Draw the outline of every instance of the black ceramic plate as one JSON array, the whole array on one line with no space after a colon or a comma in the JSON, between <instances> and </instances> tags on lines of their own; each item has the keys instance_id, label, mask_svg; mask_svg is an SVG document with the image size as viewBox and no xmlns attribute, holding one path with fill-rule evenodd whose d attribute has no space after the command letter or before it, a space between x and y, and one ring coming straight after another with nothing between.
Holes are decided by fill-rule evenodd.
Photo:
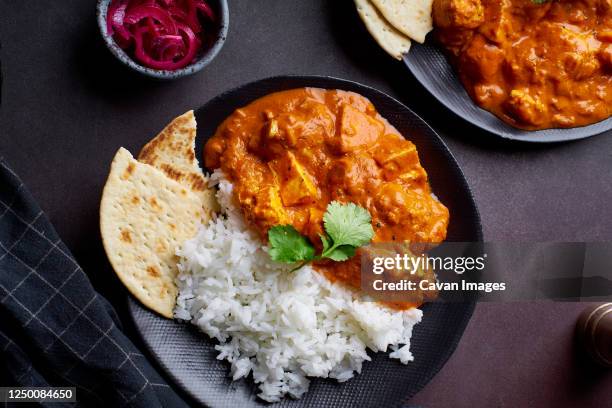
<instances>
[{"instance_id":1,"label":"black ceramic plate","mask_svg":"<svg viewBox=\"0 0 612 408\"><path fill-rule=\"evenodd\" d=\"M504 138L532 142L559 142L580 139L596 135L612 129L612 117L600 122L587 126L568 129L550 129L538 131L526 131L512 127L485 110L480 108L474 103L465 90L451 65L449 63L441 49L433 43L431 38L424 44L415 44L404 58L404 62L415 77L430 93L449 109L462 118L481 128Z\"/></svg>"},{"instance_id":2,"label":"black ceramic plate","mask_svg":"<svg viewBox=\"0 0 612 408\"><path fill-rule=\"evenodd\" d=\"M226 116L257 98L272 92L301 87L334 88L357 92L369 98L380 112L405 136L417 145L422 162L429 174L434 192L450 208L451 218L448 239L455 241L480 241L482 236L479 216L469 188L463 175L452 155L442 141L426 123L410 110L392 98L376 90L353 82L327 77L276 77L248 84L218 96L197 110L198 128L197 145L201 155L202 146ZM333 380L313 380L308 393L300 400L287 399L273 406L287 407L387 407L400 405L422 388L441 368L454 350L473 311L474 303L461 303L447 304L438 303L425 306L423 323L416 325L411 348L416 360L406 366L380 353L373 356L373 362L365 362L362 374L345 383L340 384ZM216 360L215 343L189 325L164 319L149 311L131 298L130 310L136 326L150 352L172 380L196 401L210 407L239 407L270 406L256 398L257 389L251 379L231 382L228 376L229 364Z\"/></svg>"}]
</instances>

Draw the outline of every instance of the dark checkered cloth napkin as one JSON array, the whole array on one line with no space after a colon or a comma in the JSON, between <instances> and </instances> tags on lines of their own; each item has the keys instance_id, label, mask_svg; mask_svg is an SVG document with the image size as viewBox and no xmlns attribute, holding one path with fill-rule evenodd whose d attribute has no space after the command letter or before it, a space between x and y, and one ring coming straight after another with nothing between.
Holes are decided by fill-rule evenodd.
<instances>
[{"instance_id":1,"label":"dark checkered cloth napkin","mask_svg":"<svg viewBox=\"0 0 612 408\"><path fill-rule=\"evenodd\" d=\"M20 180L0 158L0 386L76 386L78 406L106 406L164 407L185 406L183 402L165 382L121 330L119 321L111 305L93 289L87 277L73 258Z\"/></svg>"}]
</instances>

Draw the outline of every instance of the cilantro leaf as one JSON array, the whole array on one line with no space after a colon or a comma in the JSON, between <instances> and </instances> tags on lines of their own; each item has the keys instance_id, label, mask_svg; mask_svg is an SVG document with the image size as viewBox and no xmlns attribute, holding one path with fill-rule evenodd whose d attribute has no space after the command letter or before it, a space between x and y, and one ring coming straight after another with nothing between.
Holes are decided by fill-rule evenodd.
<instances>
[{"instance_id":1,"label":"cilantro leaf","mask_svg":"<svg viewBox=\"0 0 612 408\"><path fill-rule=\"evenodd\" d=\"M313 260L315 256L315 250L312 244L291 225L286 225L282 226L275 226L269 229L268 233L268 237L270 245L270 249L269 254L274 261L287 263L306 262Z\"/></svg>"},{"instance_id":2,"label":"cilantro leaf","mask_svg":"<svg viewBox=\"0 0 612 408\"><path fill-rule=\"evenodd\" d=\"M322 252L326 252L331 246L332 244L329 238L324 234L319 234L319 236L322 242L323 248L322 247Z\"/></svg>"},{"instance_id":3,"label":"cilantro leaf","mask_svg":"<svg viewBox=\"0 0 612 408\"><path fill-rule=\"evenodd\" d=\"M371 216L367 210L352 203L342 204L336 201L332 201L328 206L323 218L325 229L327 233L333 242L335 247L346 245L357 247L361 246L370 242L374 234L371 222Z\"/></svg>"},{"instance_id":4,"label":"cilantro leaf","mask_svg":"<svg viewBox=\"0 0 612 408\"><path fill-rule=\"evenodd\" d=\"M309 240L303 236L291 225L275 226L268 231L268 236L270 247L269 253L273 261L288 263L301 263L294 270L300 268L307 263L316 260L327 258L337 262L345 261L355 256L357 248L370 242L374 234L371 224L371 216L367 210L352 203L344 204L334 201L329 204L323 218L325 233L319 234L322 244L322 251L320 255L315 255L315 248Z\"/></svg>"},{"instance_id":5,"label":"cilantro leaf","mask_svg":"<svg viewBox=\"0 0 612 408\"><path fill-rule=\"evenodd\" d=\"M336 248L332 251L326 255L326 257L335 261L338 262L346 261L354 256L356 251L356 247L348 245L344 245Z\"/></svg>"}]
</instances>

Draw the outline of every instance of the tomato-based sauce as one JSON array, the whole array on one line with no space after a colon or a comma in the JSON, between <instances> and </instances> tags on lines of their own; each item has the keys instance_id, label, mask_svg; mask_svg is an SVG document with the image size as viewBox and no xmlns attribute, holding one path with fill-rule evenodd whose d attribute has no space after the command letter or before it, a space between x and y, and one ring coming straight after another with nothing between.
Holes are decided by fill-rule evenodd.
<instances>
[{"instance_id":1,"label":"tomato-based sauce","mask_svg":"<svg viewBox=\"0 0 612 408\"><path fill-rule=\"evenodd\" d=\"M371 102L357 94L343 91L303 88L271 94L237 110L222 123L205 147L205 164L210 169L221 168L234 186L234 196L245 217L266 240L269 228L278 225L292 225L320 250L321 246L320 234L324 234L322 218L330 201L352 202L368 210L371 215L374 234L373 242L418 242L439 243L445 239L449 218L449 210L432 195L427 175L420 163L415 145L401 136L397 130L378 114ZM360 257L356 256L345 262L320 262L315 267L330 279L360 288Z\"/></svg>"},{"instance_id":2,"label":"tomato-based sauce","mask_svg":"<svg viewBox=\"0 0 612 408\"><path fill-rule=\"evenodd\" d=\"M576 127L591 124L607 118L612 114L612 0L553 0L539 4L532 0L434 0L433 11L436 37L446 49L467 91L477 104L513 126L529 130Z\"/></svg>"}]
</instances>

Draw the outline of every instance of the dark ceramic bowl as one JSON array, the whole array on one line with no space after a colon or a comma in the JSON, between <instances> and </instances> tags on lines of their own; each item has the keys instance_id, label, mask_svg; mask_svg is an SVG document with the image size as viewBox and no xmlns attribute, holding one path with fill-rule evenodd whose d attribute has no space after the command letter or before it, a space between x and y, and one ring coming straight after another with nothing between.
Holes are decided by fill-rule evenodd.
<instances>
[{"instance_id":1,"label":"dark ceramic bowl","mask_svg":"<svg viewBox=\"0 0 612 408\"><path fill-rule=\"evenodd\" d=\"M201 70L211 62L219 52L225 41L227 34L229 22L229 13L227 0L210 0L209 4L215 10L218 19L216 27L215 39L210 47L201 51L193 63L184 68L172 71L152 69L141 65L116 44L112 36L108 33L106 20L108 7L112 0L98 0L97 7L97 19L99 28L102 36L111 53L125 65L138 72L144 75L158 79L169 80L179 78L193 74Z\"/></svg>"},{"instance_id":2,"label":"dark ceramic bowl","mask_svg":"<svg viewBox=\"0 0 612 408\"><path fill-rule=\"evenodd\" d=\"M425 44L415 44L403 59L405 64L419 82L439 101L458 116L480 128L503 138L527 142L543 143L556 142L562 142L590 137L612 130L612 117L587 126L563 129L549 129L534 131L523 130L511 126L474 103L466 91L456 73L455 69L451 66L442 50L430 36Z\"/></svg>"},{"instance_id":3,"label":"dark ceramic bowl","mask_svg":"<svg viewBox=\"0 0 612 408\"><path fill-rule=\"evenodd\" d=\"M414 329L410 347L416 358L408 366L391 360L383 353L370 353L374 361L364 364L362 373L349 381L340 383L330 379L313 379L308 393L300 400L285 399L279 403L269 404L255 398L258 390L251 379L232 382L227 364L217 359L216 343L192 326L160 317L131 299L129 303L129 311L135 326L150 354L173 382L199 405L211 408L307 408L311 407L350 408L405 407L407 399L425 386L442 367L455 349L472 314L476 302L435 302L423 306L424 318ZM196 145L196 157L202 157L204 143L215 133L217 127L236 109L272 92L304 87L314 87L352 91L367 97L376 107L378 112L416 145L423 165L427 170L433 191L455 216L451 216L447 239L456 242L482 242L482 230L478 211L465 177L449 150L433 129L409 109L394 99L372 88L349 81L330 77L308 76L284 76L265 79L243 85L220 95L194 111L198 122Z\"/></svg>"}]
</instances>

